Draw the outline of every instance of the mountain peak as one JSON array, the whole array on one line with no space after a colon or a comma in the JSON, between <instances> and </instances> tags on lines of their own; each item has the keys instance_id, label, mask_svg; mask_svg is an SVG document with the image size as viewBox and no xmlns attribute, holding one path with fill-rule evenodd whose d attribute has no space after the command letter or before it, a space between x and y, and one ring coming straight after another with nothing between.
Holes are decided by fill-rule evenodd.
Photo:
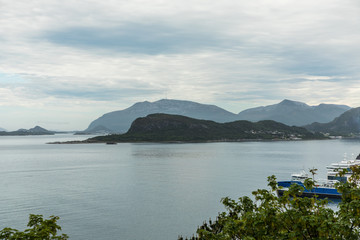
<instances>
[{"instance_id":1,"label":"mountain peak","mask_svg":"<svg viewBox=\"0 0 360 240\"><path fill-rule=\"evenodd\" d=\"M285 99L278 104L279 105L294 106L309 107L308 105L302 102L289 100L287 99Z\"/></svg>"},{"instance_id":2,"label":"mountain peak","mask_svg":"<svg viewBox=\"0 0 360 240\"><path fill-rule=\"evenodd\" d=\"M35 126L35 127L29 129L29 131L37 131L35 132L43 131L47 131L47 130L39 126Z\"/></svg>"}]
</instances>

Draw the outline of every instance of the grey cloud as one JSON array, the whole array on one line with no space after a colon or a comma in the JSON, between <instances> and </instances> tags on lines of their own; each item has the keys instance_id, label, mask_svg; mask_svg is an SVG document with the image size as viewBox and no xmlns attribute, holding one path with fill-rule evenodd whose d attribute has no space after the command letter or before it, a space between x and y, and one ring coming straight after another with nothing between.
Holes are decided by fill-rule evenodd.
<instances>
[{"instance_id":1,"label":"grey cloud","mask_svg":"<svg viewBox=\"0 0 360 240\"><path fill-rule=\"evenodd\" d=\"M300 43L295 38L288 42L277 42L270 38L269 38L255 44L250 41L243 41L238 46L241 48L236 52L234 51L231 53L239 58L246 55L252 59L258 59L265 67L266 65L275 70L289 74L303 74L325 76L336 76L345 75L350 73L353 74L359 72L354 67L354 61L349 61L349 59L355 60L359 59L358 54L358 50L354 48L351 44L345 48L346 52L339 53L336 46L324 46L321 42L312 45L305 43Z\"/></svg>"},{"instance_id":2,"label":"grey cloud","mask_svg":"<svg viewBox=\"0 0 360 240\"><path fill-rule=\"evenodd\" d=\"M80 48L88 48L102 50L106 50L111 52L149 54L151 55L156 54L177 53L207 47L215 47L222 44L222 39L214 34L199 29L195 29L190 26L180 27L172 26L160 23L128 23L121 26L111 28L87 27L76 27L51 31L47 32L43 37L49 41L57 44Z\"/></svg>"},{"instance_id":3,"label":"grey cloud","mask_svg":"<svg viewBox=\"0 0 360 240\"><path fill-rule=\"evenodd\" d=\"M24 74L17 76L17 78L26 80L19 82L15 81L11 82L0 82L0 87L7 88L28 99L43 99L49 97L53 97L61 99L79 99L97 101L115 101L120 99L124 99L135 96L149 96L159 94L163 94L164 90L155 88L148 84L141 84L133 80L129 79L123 82L127 86L123 86L119 83L115 85L106 85L106 83L101 84L91 83L83 84L84 79L76 77L68 77L65 79L60 79L56 77L46 76L40 76L28 74ZM0 81L2 75L0 73ZM100 77L97 81L101 81Z\"/></svg>"},{"instance_id":4,"label":"grey cloud","mask_svg":"<svg viewBox=\"0 0 360 240\"><path fill-rule=\"evenodd\" d=\"M299 39L298 33L285 40L278 37L274 31L264 37L261 33L252 32L240 34L223 32L220 28L203 25L196 23L192 26L188 24L177 25L163 22L149 21L148 23L138 22L128 22L116 27L74 27L49 31L39 37L55 44L77 48L108 55L115 55L120 53L153 55L162 54L173 54L190 53L207 50L222 52L227 52L239 59L257 59L257 61L266 61L268 65L274 69L292 74L325 75L343 75L357 70L349 59L358 59L358 51L351 43L340 52L337 44L324 44L321 38L313 39L306 37ZM311 37L312 33L306 33Z\"/></svg>"},{"instance_id":5,"label":"grey cloud","mask_svg":"<svg viewBox=\"0 0 360 240\"><path fill-rule=\"evenodd\" d=\"M61 89L47 90L43 91L43 94L54 96L60 98L68 98L85 99L99 101L112 101L122 99L124 99L128 97L150 95L163 93L161 90L151 89L146 89L124 88L117 89L99 88L95 88L93 89L82 89L84 90L76 89Z\"/></svg>"},{"instance_id":6,"label":"grey cloud","mask_svg":"<svg viewBox=\"0 0 360 240\"><path fill-rule=\"evenodd\" d=\"M282 69L288 73L296 74L300 74L305 73L311 75L327 76L342 75L349 70L348 62L345 62L343 58L333 59L328 57L327 54L332 49L324 49L320 50L312 47L307 48L303 47L284 47L281 53L277 55L283 59L280 62L276 63L278 68Z\"/></svg>"}]
</instances>

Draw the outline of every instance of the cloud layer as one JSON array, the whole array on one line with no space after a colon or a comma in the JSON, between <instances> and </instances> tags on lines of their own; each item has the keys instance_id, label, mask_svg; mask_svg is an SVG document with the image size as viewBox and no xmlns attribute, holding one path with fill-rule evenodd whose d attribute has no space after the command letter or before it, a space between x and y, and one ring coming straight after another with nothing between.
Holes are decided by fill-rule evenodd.
<instances>
[{"instance_id":1,"label":"cloud layer","mask_svg":"<svg viewBox=\"0 0 360 240\"><path fill-rule=\"evenodd\" d=\"M357 65L360 61L360 30L357 25L360 20L360 4L350 0L334 0L302 1L286 0L264 1L227 0L214 3L203 0L187 1L139 0L117 1L85 1L22 0L18 1L0 1L0 109L5 117L0 122L0 127L12 129L20 127L30 127L41 120L48 123L43 127L69 129L85 129L92 120L109 111L123 109L139 101L152 101L164 98L183 99L215 104L233 112L239 112L245 108L276 103L286 98L313 104L326 103L346 104L355 107L360 105L358 81L360 77Z\"/></svg>"}]
</instances>

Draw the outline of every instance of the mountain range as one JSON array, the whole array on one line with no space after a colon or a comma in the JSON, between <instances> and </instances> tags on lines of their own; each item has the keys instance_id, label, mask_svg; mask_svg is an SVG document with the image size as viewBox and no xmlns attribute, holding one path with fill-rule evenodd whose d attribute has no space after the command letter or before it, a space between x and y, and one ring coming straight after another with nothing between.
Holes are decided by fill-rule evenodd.
<instances>
[{"instance_id":1,"label":"mountain range","mask_svg":"<svg viewBox=\"0 0 360 240\"><path fill-rule=\"evenodd\" d=\"M198 119L214 121L220 123L230 122L240 120L246 120L255 122L263 120L272 120L292 126L303 126L314 122L325 123L330 121L341 114L350 109L350 107L344 105L326 104L321 104L317 106L310 106L304 103L288 100L284 100L277 104L267 106L248 109L243 111L238 114L233 113L214 105L202 104L189 101L163 99L155 102L139 102L126 109L107 113L95 120L91 122L87 129L82 133L97 133L101 132L112 133L125 133L129 129L132 122L139 117L144 117L150 114L159 113L181 115Z\"/></svg>"}]
</instances>

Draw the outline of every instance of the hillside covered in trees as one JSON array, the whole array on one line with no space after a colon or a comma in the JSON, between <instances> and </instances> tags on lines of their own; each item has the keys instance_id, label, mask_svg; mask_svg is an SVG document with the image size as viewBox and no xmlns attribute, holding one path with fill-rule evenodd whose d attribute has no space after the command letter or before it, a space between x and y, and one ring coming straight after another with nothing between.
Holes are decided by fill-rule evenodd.
<instances>
[{"instance_id":1,"label":"hillside covered in trees","mask_svg":"<svg viewBox=\"0 0 360 240\"><path fill-rule=\"evenodd\" d=\"M213 121L195 119L179 115L159 114L152 114L145 117L136 119L132 124L128 132L124 134L116 134L104 136L100 136L86 140L89 142L139 142L143 141L156 142L183 141L185 142L224 141L259 140L285 140L308 139L321 139L325 137L320 134L311 133L304 128L292 126L292 127L271 120L261 121L255 123L243 120L226 123L217 123Z\"/></svg>"}]
</instances>

